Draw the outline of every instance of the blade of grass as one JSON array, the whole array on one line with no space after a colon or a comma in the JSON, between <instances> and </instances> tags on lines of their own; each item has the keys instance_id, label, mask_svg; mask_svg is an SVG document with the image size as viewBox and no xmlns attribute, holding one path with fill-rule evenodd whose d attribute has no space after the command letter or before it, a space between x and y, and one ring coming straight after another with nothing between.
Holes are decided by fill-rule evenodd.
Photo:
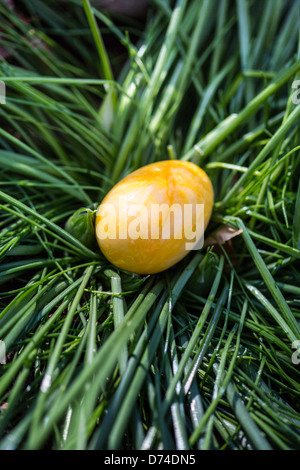
<instances>
[{"instance_id":1,"label":"blade of grass","mask_svg":"<svg viewBox=\"0 0 300 470\"><path fill-rule=\"evenodd\" d=\"M248 104L245 107L240 113L233 115L225 120L224 123L220 124L219 129L214 130L209 133L190 150L182 156L182 160L189 160L194 158L195 154L200 153L202 157L206 157L208 155L239 126L247 121L252 115L268 98L274 94L292 77L300 70L300 61L298 60L292 66L278 74L274 80ZM299 110L296 107L294 114L298 114Z\"/></svg>"}]
</instances>

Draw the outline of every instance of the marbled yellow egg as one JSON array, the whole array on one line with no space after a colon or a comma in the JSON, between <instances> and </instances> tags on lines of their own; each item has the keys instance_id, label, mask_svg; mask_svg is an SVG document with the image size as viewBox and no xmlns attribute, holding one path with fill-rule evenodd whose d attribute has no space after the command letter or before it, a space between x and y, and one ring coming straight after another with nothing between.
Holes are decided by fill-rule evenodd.
<instances>
[{"instance_id":1,"label":"marbled yellow egg","mask_svg":"<svg viewBox=\"0 0 300 470\"><path fill-rule=\"evenodd\" d=\"M114 265L122 269L139 274L153 274L166 270L181 260L192 250L201 248L204 232L212 213L214 193L210 179L204 171L193 163L177 160L171 160L149 164L133 172L124 178L113 187L104 198L97 211L95 227L98 244L105 257Z\"/></svg>"}]
</instances>

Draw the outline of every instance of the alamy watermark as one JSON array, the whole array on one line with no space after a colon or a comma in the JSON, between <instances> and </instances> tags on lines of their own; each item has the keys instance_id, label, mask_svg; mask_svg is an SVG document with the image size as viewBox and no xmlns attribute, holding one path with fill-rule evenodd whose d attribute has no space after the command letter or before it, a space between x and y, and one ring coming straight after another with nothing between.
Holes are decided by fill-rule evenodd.
<instances>
[{"instance_id":1,"label":"alamy watermark","mask_svg":"<svg viewBox=\"0 0 300 470\"><path fill-rule=\"evenodd\" d=\"M296 89L295 90L292 94L292 100L293 104L297 105L300 104L300 80L294 80L292 84L292 89Z\"/></svg>"},{"instance_id":2,"label":"alamy watermark","mask_svg":"<svg viewBox=\"0 0 300 470\"><path fill-rule=\"evenodd\" d=\"M6 104L6 87L5 83L1 80L0 81L0 104Z\"/></svg>"},{"instance_id":3,"label":"alamy watermark","mask_svg":"<svg viewBox=\"0 0 300 470\"><path fill-rule=\"evenodd\" d=\"M171 205L164 203L158 204L128 203L128 199L120 197L117 205L108 203L101 204L97 213L98 220L96 228L97 237L101 240L112 239L122 240L127 239L135 240L139 239L164 240L185 240L185 247L187 251L198 250L202 248L204 241L204 204L186 204L182 205L177 203Z\"/></svg>"},{"instance_id":4,"label":"alamy watermark","mask_svg":"<svg viewBox=\"0 0 300 470\"><path fill-rule=\"evenodd\" d=\"M300 340L294 340L292 344L292 349L296 349L295 350L292 355L291 358L293 364L298 365L300 364Z\"/></svg>"},{"instance_id":5,"label":"alamy watermark","mask_svg":"<svg viewBox=\"0 0 300 470\"><path fill-rule=\"evenodd\" d=\"M2 364L6 364L6 349L5 342L1 340L0 341L0 365Z\"/></svg>"}]
</instances>

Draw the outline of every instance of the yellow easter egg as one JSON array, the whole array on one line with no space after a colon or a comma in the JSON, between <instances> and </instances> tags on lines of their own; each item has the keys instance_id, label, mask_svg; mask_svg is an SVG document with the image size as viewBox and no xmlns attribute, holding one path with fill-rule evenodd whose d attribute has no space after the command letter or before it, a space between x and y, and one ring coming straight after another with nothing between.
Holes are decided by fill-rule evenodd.
<instances>
[{"instance_id":1,"label":"yellow easter egg","mask_svg":"<svg viewBox=\"0 0 300 470\"><path fill-rule=\"evenodd\" d=\"M158 273L167 269L180 261L192 250L196 250L202 247L204 232L211 217L214 196L212 184L206 173L194 163L177 160L171 160L149 164L133 172L124 178L113 187L104 198L97 211L95 226L97 242L102 252L109 262L122 269L142 275Z\"/></svg>"}]
</instances>

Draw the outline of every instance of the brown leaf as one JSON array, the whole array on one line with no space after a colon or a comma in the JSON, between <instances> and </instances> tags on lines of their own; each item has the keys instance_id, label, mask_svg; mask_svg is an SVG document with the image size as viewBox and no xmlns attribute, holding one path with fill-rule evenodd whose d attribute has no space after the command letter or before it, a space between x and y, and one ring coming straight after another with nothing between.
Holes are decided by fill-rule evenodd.
<instances>
[{"instance_id":1,"label":"brown leaf","mask_svg":"<svg viewBox=\"0 0 300 470\"><path fill-rule=\"evenodd\" d=\"M209 246L219 244L223 245L224 244L232 239L242 233L242 229L235 229L231 227L228 225L223 225L218 228L218 229L208 236L208 237L205 241L204 246Z\"/></svg>"},{"instance_id":2,"label":"brown leaf","mask_svg":"<svg viewBox=\"0 0 300 470\"><path fill-rule=\"evenodd\" d=\"M216 230L206 239L204 243L204 247L213 246L216 253L223 254L223 250L225 250L232 266L236 266L238 261L238 256L234 246L233 247L232 239L242 233L242 229L235 229L227 225L222 225ZM224 267L224 272L230 272L231 268L229 264ZM220 246L222 244L223 249Z\"/></svg>"}]
</instances>

